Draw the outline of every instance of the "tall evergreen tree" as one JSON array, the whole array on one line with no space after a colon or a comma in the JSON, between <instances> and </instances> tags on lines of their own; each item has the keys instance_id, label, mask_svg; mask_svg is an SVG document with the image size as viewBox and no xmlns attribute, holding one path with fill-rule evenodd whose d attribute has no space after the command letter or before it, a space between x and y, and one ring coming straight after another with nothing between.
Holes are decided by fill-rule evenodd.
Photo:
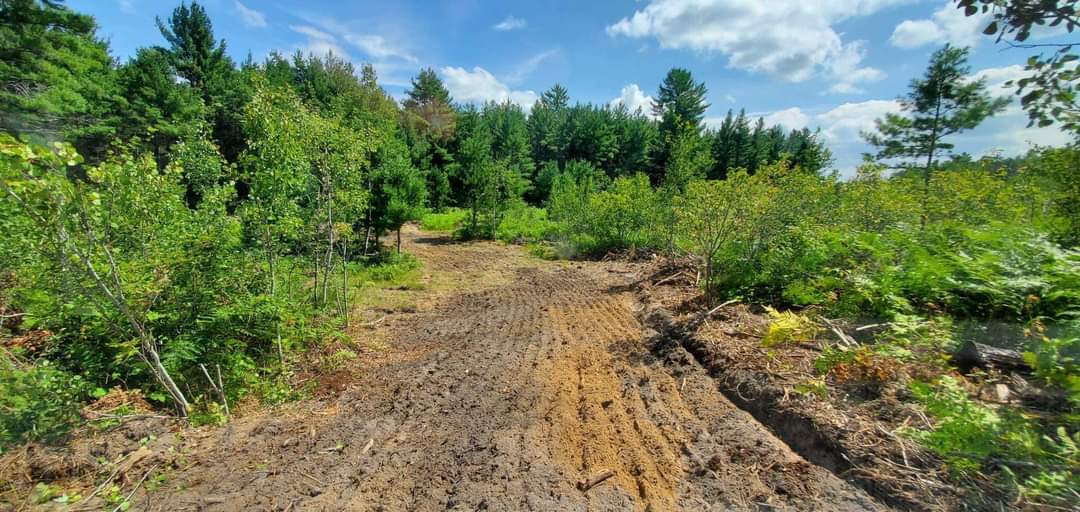
<instances>
[{"instance_id":1,"label":"tall evergreen tree","mask_svg":"<svg viewBox=\"0 0 1080 512\"><path fill-rule=\"evenodd\" d=\"M449 149L459 128L458 115L451 106L452 99L449 92L433 69L427 68L411 81L412 86L406 93L408 97L403 103L404 110L402 122L415 166L426 175L428 186L427 200L432 208L441 209L453 203L455 189L452 182L455 166L455 154Z\"/></svg>"},{"instance_id":2,"label":"tall evergreen tree","mask_svg":"<svg viewBox=\"0 0 1080 512\"><path fill-rule=\"evenodd\" d=\"M696 129L700 130L704 115L709 106L705 99L707 91L706 86L702 83L695 82L691 74L688 70L680 68L673 68L668 73L659 88L653 107L653 114L660 119L662 136L674 135L686 123Z\"/></svg>"},{"instance_id":3,"label":"tall evergreen tree","mask_svg":"<svg viewBox=\"0 0 1080 512\"><path fill-rule=\"evenodd\" d=\"M659 136L660 142L655 151L652 173L653 183L662 182L672 150L680 131L688 127L696 132L700 132L705 112L709 106L705 99L707 90L704 84L695 82L689 70L674 67L667 74L659 87L653 106L653 115L659 119Z\"/></svg>"},{"instance_id":4,"label":"tall evergreen tree","mask_svg":"<svg viewBox=\"0 0 1080 512\"><path fill-rule=\"evenodd\" d=\"M500 104L491 103L484 108L483 115L484 121L492 135L491 147L492 157L496 160L506 161L520 176L531 181L534 173L534 167L527 133L526 116L520 106L508 101Z\"/></svg>"},{"instance_id":5,"label":"tall evergreen tree","mask_svg":"<svg viewBox=\"0 0 1080 512\"><path fill-rule=\"evenodd\" d=\"M108 45L96 36L96 24L91 16L72 11L57 0L2 0L0 4L0 112L0 128L13 133L36 136L40 139L68 138L77 142L80 150L85 156L91 144L97 146L112 136L112 124L106 121L115 96L113 62L108 53Z\"/></svg>"},{"instance_id":6,"label":"tall evergreen tree","mask_svg":"<svg viewBox=\"0 0 1080 512\"><path fill-rule=\"evenodd\" d=\"M118 83L123 102L117 107L119 119L117 134L125 140L135 137L143 138L155 156L161 158L174 142L200 124L204 114L202 100L189 88L174 81L175 72L167 55L158 48L140 48L132 59L118 70Z\"/></svg>"},{"instance_id":7,"label":"tall evergreen tree","mask_svg":"<svg viewBox=\"0 0 1080 512\"><path fill-rule=\"evenodd\" d=\"M421 71L417 77L411 80L411 89L406 92L408 98L404 102L405 108L413 108L435 102L441 103L448 106L453 102L449 92L434 70L430 68L426 68Z\"/></svg>"},{"instance_id":8,"label":"tall evergreen tree","mask_svg":"<svg viewBox=\"0 0 1080 512\"><path fill-rule=\"evenodd\" d=\"M534 161L538 163L553 161L562 168L568 159L566 153L567 139L566 131L568 112L569 98L567 90L562 86L557 84L542 94L533 107L528 120L528 133Z\"/></svg>"},{"instance_id":9,"label":"tall evergreen tree","mask_svg":"<svg viewBox=\"0 0 1080 512\"><path fill-rule=\"evenodd\" d=\"M864 138L878 149L876 159L897 162L901 168L922 168L925 202L936 158L949 152L954 146L945 139L957 133L974 128L987 118L1003 110L1009 101L1004 98L992 98L987 91L985 79L969 80L970 68L967 63L968 49L946 45L932 55L924 77L911 80L908 96L900 98L902 112L898 114L887 114L885 118L876 120L876 131L863 134Z\"/></svg>"},{"instance_id":10,"label":"tall evergreen tree","mask_svg":"<svg viewBox=\"0 0 1080 512\"><path fill-rule=\"evenodd\" d=\"M170 45L169 51L178 75L183 78L194 88L202 93L206 100L208 92L206 86L209 81L232 69L232 62L225 52L225 42L216 40L213 33L212 23L204 8L197 2L193 1L190 7L184 2L174 9L166 24L160 18L156 18L157 25L162 35Z\"/></svg>"}]
</instances>

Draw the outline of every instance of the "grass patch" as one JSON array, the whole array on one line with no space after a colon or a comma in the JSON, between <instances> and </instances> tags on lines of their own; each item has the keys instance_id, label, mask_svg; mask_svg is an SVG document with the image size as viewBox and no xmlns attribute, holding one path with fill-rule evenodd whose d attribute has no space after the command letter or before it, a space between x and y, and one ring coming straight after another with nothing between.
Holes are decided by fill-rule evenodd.
<instances>
[{"instance_id":1,"label":"grass patch","mask_svg":"<svg viewBox=\"0 0 1080 512\"><path fill-rule=\"evenodd\" d=\"M353 303L361 308L376 308L396 310L415 308L415 292L427 289L423 279L422 264L413 255L392 253L376 264L353 264L350 269L351 279L355 284Z\"/></svg>"},{"instance_id":2,"label":"grass patch","mask_svg":"<svg viewBox=\"0 0 1080 512\"><path fill-rule=\"evenodd\" d=\"M506 242L514 242L523 241L532 242L549 239L554 233L557 227L556 223L548 219L547 210L542 208L532 207L523 205L507 212L500 222L495 234L497 239Z\"/></svg>"},{"instance_id":3,"label":"grass patch","mask_svg":"<svg viewBox=\"0 0 1080 512\"><path fill-rule=\"evenodd\" d=\"M457 228L461 226L468 215L468 211L460 208L449 208L442 212L429 212L424 214L419 222L422 230L433 232L454 232Z\"/></svg>"}]
</instances>

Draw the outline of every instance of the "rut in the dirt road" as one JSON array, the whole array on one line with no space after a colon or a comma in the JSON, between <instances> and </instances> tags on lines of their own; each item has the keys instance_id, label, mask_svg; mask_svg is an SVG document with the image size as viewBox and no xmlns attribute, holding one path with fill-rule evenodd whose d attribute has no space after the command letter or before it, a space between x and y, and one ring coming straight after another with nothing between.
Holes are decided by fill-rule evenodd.
<instances>
[{"instance_id":1,"label":"rut in the dirt road","mask_svg":"<svg viewBox=\"0 0 1080 512\"><path fill-rule=\"evenodd\" d=\"M659 342L636 318L637 305L624 273L607 272L612 264L590 263L566 265L516 257L517 248L486 244L449 244L409 232L406 241L433 268L442 260L469 262L468 271L515 261L506 286L448 296L428 310L400 316L388 323L390 350L404 354L358 375L352 389L330 404L309 404L306 415L242 420L200 442L195 469L174 475L173 484L153 494L153 506L165 510L677 510L779 509L861 510L882 508L863 493L826 470L802 460L749 415L732 405L717 389L716 383L679 347ZM575 482L609 469L615 476L586 492L576 489Z\"/></svg>"}]
</instances>

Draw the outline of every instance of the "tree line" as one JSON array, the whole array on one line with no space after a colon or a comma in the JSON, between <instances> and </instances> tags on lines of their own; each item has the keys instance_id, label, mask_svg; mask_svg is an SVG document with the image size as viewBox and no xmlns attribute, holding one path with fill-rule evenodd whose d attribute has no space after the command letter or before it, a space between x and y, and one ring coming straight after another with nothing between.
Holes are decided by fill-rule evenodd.
<instances>
[{"instance_id":1,"label":"tree line","mask_svg":"<svg viewBox=\"0 0 1080 512\"><path fill-rule=\"evenodd\" d=\"M560 178L586 173L605 183L642 173L654 187L699 177L719 178L738 166L752 170L783 159L794 159L814 174L829 165L829 153L815 133L754 124L741 111L714 130L703 126L706 89L685 70L673 69L664 80L651 113L570 101L568 90L556 84L529 109L509 103L457 104L433 69L420 70L400 105L381 88L373 66L356 67L341 56L272 53L262 61L233 61L202 4L184 1L157 24L161 41L138 49L125 63L112 58L93 18L54 0L3 0L0 4L0 94L4 191L0 269L11 282L2 295L6 330L46 329L54 334L46 347L8 362L34 369L18 374L38 380L79 378L90 387L144 387L157 402L172 404L180 416L210 409L203 366L221 366L224 385L236 396L253 390L267 397L283 393L292 353L331 329L348 329L353 275L365 266L407 264L400 252L400 227L428 210L465 209L469 213L461 234L492 238L511 208L545 205ZM399 234L386 248L385 235ZM38 421L30 407L26 422Z\"/></svg>"}]
</instances>

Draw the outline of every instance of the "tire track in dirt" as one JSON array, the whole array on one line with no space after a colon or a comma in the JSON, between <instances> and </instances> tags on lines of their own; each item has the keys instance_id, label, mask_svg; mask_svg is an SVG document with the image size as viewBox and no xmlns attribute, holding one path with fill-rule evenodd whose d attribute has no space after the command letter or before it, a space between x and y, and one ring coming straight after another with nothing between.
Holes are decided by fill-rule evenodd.
<instances>
[{"instance_id":1,"label":"tire track in dirt","mask_svg":"<svg viewBox=\"0 0 1080 512\"><path fill-rule=\"evenodd\" d=\"M170 484L152 494L149 503L161 510L566 510L574 511L780 509L861 510L882 508L861 491L797 456L751 417L724 398L713 381L686 352L643 327L637 317L637 304L624 275L608 272L613 263L554 263L523 257L521 249L486 243L456 244L410 230L404 244L430 267L484 279L484 268L493 268L504 285L444 296L430 307L386 323L388 345L411 354L365 369L348 392L331 401L307 403L285 409L303 413L268 414L234 421L230 426L185 442L194 467L171 475ZM610 468L616 476L584 493L575 488L575 481Z\"/></svg>"}]
</instances>

